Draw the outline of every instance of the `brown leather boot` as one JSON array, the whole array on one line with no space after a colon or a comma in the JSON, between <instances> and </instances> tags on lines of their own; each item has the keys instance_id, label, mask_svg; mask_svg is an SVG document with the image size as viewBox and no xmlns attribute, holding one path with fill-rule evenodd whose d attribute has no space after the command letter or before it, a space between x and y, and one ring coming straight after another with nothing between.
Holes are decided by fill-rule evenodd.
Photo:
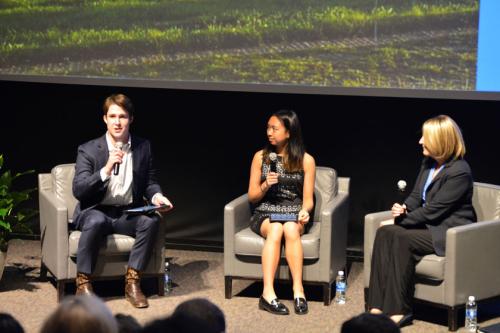
<instances>
[{"instance_id":1,"label":"brown leather boot","mask_svg":"<svg viewBox=\"0 0 500 333\"><path fill-rule=\"evenodd\" d=\"M83 295L90 296L94 294L92 286L90 280L90 275L89 275L82 273L77 273L77 276L75 281L76 285L76 295Z\"/></svg>"},{"instance_id":2,"label":"brown leather boot","mask_svg":"<svg viewBox=\"0 0 500 333\"><path fill-rule=\"evenodd\" d=\"M129 267L128 266L125 278L125 292L126 298L134 307L139 308L145 308L149 306L147 299L141 290L140 285L140 279L139 272Z\"/></svg>"}]
</instances>

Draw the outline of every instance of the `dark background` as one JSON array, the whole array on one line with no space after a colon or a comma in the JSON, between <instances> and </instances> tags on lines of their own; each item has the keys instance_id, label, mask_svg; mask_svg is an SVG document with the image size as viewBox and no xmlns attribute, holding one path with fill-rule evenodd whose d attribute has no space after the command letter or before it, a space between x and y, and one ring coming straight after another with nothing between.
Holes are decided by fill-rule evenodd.
<instances>
[{"instance_id":1,"label":"dark background","mask_svg":"<svg viewBox=\"0 0 500 333\"><path fill-rule=\"evenodd\" d=\"M75 162L77 145L103 134L105 130L101 108L103 100L110 94L120 92L129 96L137 109L131 133L151 139L160 173L160 182L164 192L174 202L175 208L167 217L167 241L171 246L204 247L219 250L223 247L223 205L247 191L251 158L266 142L266 122L272 112L284 108L296 110L301 121L308 152L315 157L317 165L334 167L341 177L351 177L350 200L349 251L351 256L361 255L363 233L363 218L366 213L388 209L397 198L396 184L399 179L406 180L410 189L413 185L422 157L418 141L421 135L421 125L426 119L439 114L448 114L461 126L467 147L466 157L472 168L475 181L500 184L498 137L500 130L500 101L380 97L237 92L117 87L0 81L2 103L0 141L0 154L4 154L5 162L4 168L19 172L34 168L38 174L48 172L57 164ZM18 187L37 187L37 175L29 175L17 182ZM28 205L38 208L37 194ZM39 232L37 220L32 222L35 234Z\"/></svg>"}]
</instances>

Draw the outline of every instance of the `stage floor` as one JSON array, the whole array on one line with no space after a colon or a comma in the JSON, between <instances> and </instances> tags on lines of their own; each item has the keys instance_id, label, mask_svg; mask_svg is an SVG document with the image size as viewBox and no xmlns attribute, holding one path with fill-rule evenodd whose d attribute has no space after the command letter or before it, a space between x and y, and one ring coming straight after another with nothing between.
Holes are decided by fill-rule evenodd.
<instances>
[{"instance_id":1,"label":"stage floor","mask_svg":"<svg viewBox=\"0 0 500 333\"><path fill-rule=\"evenodd\" d=\"M332 304L328 306L323 306L321 288L317 286L305 286L309 304L309 314L302 316L292 314L288 316L275 316L259 310L257 306L262 286L260 282L237 280L233 282L233 298L229 300L224 299L223 253L177 250L167 249L166 256L171 260L174 285L172 293L165 297L154 295L154 281L145 281L145 292L149 295L150 307L146 309L135 309L123 298L123 280L97 282L93 285L96 293L103 298L114 314L122 313L134 316L142 324L169 315L178 304L188 299L196 297L206 298L218 305L224 311L226 318L227 332L339 332L343 321L363 312L363 290L362 263L354 261L348 278L347 303L343 305ZM40 242L29 240L11 240L9 247L7 263L0 285L0 312L8 312L21 322L27 333L38 333L44 321L57 307L55 286L50 282L40 282L38 278L40 263ZM402 329L403 333L418 332L447 332L446 320L447 316L446 311L434 308L420 306L415 309L417 318L412 325ZM484 304L479 304L479 318L481 327L500 322L500 302ZM281 284L277 286L278 296L293 310L291 284Z\"/></svg>"}]
</instances>

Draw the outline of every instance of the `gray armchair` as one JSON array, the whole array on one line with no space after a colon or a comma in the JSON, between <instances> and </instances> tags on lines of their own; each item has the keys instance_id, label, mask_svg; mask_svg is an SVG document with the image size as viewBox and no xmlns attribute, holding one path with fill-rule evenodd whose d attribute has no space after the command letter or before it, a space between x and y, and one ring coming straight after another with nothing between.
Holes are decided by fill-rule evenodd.
<instances>
[{"instance_id":1,"label":"gray armchair","mask_svg":"<svg viewBox=\"0 0 500 333\"><path fill-rule=\"evenodd\" d=\"M316 167L315 194L315 205L314 216L309 233L302 236L302 243L304 252L303 283L315 283L323 285L323 296L325 305L329 305L331 301L331 288L338 270L344 269L346 262L346 249L348 214L349 178L338 178L334 169L323 167ZM226 204L224 211L224 257L225 297L229 300L232 296L232 279L262 279L261 254L264 243L264 239L250 230L249 225L251 214L251 207L246 194ZM276 273L276 280L290 280L290 273L282 250L282 258Z\"/></svg>"},{"instance_id":2,"label":"gray armchair","mask_svg":"<svg viewBox=\"0 0 500 333\"><path fill-rule=\"evenodd\" d=\"M75 164L64 164L53 167L50 174L39 174L38 178L39 184L39 200L41 239L41 250L42 254L40 278L45 279L48 270L57 282L58 300L60 301L64 295L66 282L74 282L76 275L76 256L80 231L71 231L68 224L71 220L77 202L72 193L72 183L75 171ZM114 278L122 278L125 274L129 253L136 239L125 235L111 234L103 241L93 277L97 279ZM143 273L143 277L156 277L158 282L158 294L162 297L164 280L163 276L164 266L164 242L165 226L161 222L157 241L154 248L153 253L147 267Z\"/></svg>"},{"instance_id":3,"label":"gray armchair","mask_svg":"<svg viewBox=\"0 0 500 333\"><path fill-rule=\"evenodd\" d=\"M473 294L478 301L500 295L500 243L499 239L500 231L500 186L476 182L474 185L473 204L478 217L478 223L451 228L447 231L445 257L440 257L436 255L426 255L416 266L415 300L448 309L448 329L455 332L458 328L457 316L459 309L463 308L468 296ZM373 244L376 232L380 222L391 218L391 211L366 214L364 230L364 274L365 300L367 300Z\"/></svg>"}]
</instances>

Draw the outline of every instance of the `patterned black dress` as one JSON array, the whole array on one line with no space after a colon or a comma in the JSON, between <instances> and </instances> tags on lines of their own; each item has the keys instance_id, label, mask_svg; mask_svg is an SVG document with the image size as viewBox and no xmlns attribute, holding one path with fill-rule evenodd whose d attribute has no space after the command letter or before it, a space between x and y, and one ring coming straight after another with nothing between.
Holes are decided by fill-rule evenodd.
<instances>
[{"instance_id":1,"label":"patterned black dress","mask_svg":"<svg viewBox=\"0 0 500 333\"><path fill-rule=\"evenodd\" d=\"M276 172L279 174L278 179L278 183L270 187L262 199L255 208L250 223L251 230L260 236L260 228L264 220L269 217L271 213L276 213L297 214L302 208L303 186L304 180L304 172L289 172L284 169L282 161L282 156L278 156L276 167ZM270 171L270 165L262 162L262 171L261 182L265 181L267 175Z\"/></svg>"}]
</instances>

